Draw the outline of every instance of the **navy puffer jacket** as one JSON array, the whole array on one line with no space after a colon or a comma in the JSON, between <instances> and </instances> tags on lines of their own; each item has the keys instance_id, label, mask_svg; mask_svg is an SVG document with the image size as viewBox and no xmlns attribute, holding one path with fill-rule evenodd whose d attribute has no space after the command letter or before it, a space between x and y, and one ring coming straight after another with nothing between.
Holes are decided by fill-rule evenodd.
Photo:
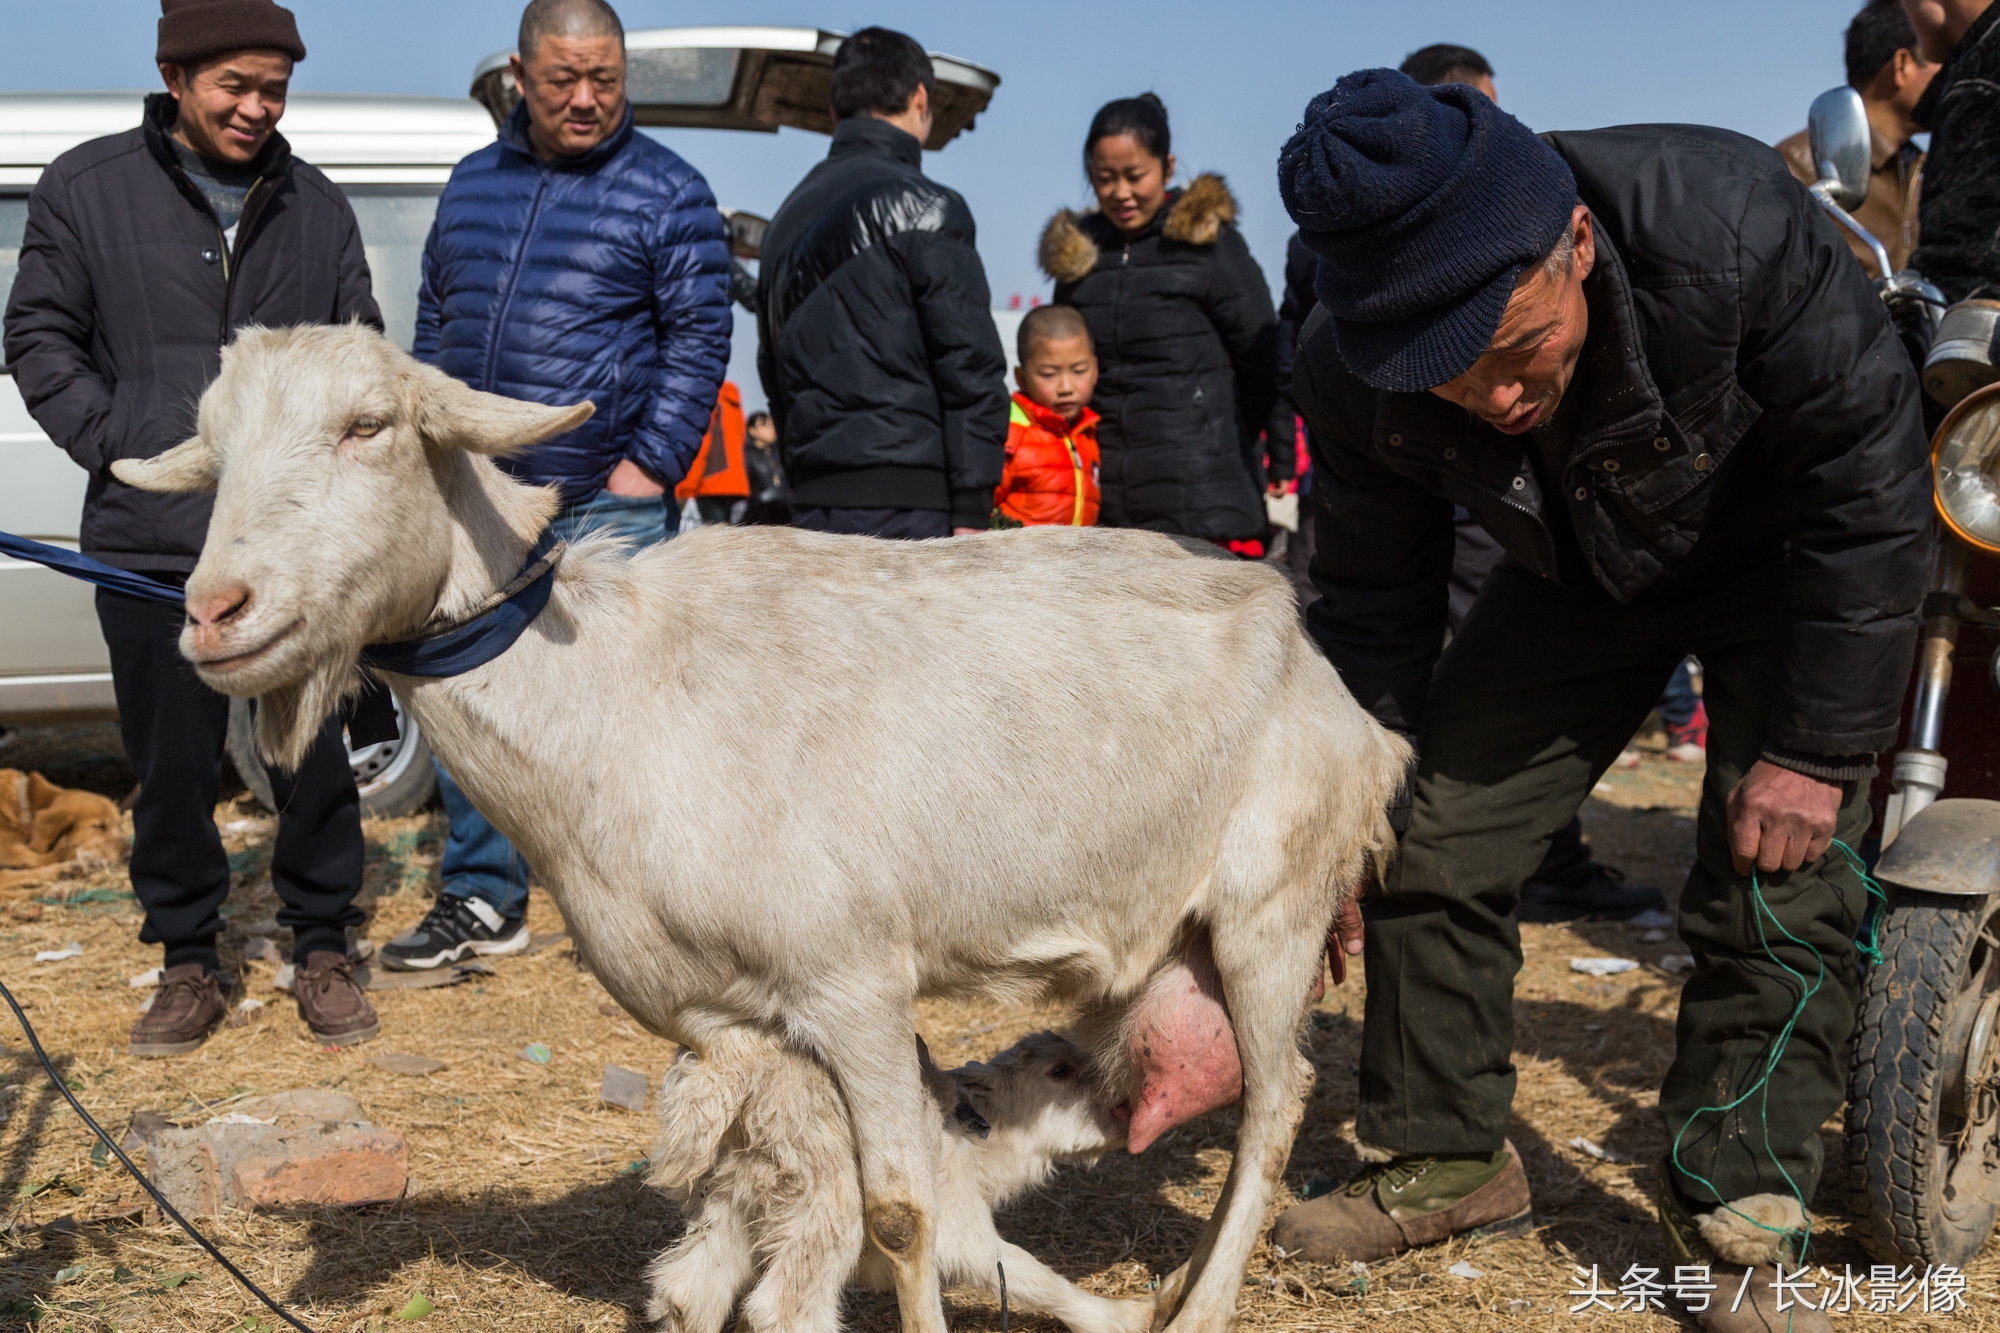
<instances>
[{"instance_id":1,"label":"navy puffer jacket","mask_svg":"<svg viewBox=\"0 0 2000 1333\"><path fill-rule=\"evenodd\" d=\"M682 477L700 446L725 372L730 349L729 254L723 220L704 177L674 152L634 129L629 104L621 128L589 154L545 164L533 155L524 104L505 123L496 143L461 160L443 194L424 257L414 354L475 388L523 400L561 405L589 396L598 411L584 426L500 462L523 481L559 484L565 504L585 499L601 489L615 465L628 456L669 488Z\"/></svg>"}]
</instances>

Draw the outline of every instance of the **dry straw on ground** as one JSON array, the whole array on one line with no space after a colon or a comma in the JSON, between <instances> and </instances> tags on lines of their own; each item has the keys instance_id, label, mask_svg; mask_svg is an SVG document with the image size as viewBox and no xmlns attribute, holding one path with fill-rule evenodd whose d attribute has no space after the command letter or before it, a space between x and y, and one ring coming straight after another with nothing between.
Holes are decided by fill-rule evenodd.
<instances>
[{"instance_id":1,"label":"dry straw on ground","mask_svg":"<svg viewBox=\"0 0 2000 1333\"><path fill-rule=\"evenodd\" d=\"M141 1109L188 1117L248 1093L326 1085L358 1097L372 1120L408 1136L415 1183L397 1206L286 1217L237 1216L211 1223L210 1233L242 1267L318 1329L351 1332L411 1327L390 1317L420 1294L436 1308L419 1326L439 1330L641 1330L641 1267L677 1234L677 1211L633 1170L649 1143L647 1119L596 1102L602 1067L611 1062L659 1077L672 1050L637 1030L563 946L497 964L496 975L447 989L378 993L382 1038L343 1052L315 1048L265 961L239 965L249 996L266 1004L188 1058L143 1063L121 1053L142 993L126 983L158 960L136 937L138 918L121 876L55 884L47 902L0 916L0 968L86 1105L116 1133ZM1427 1251L1353 1271L1304 1268L1258 1251L1243 1289L1242 1327L1284 1333L1390 1324L1411 1333L1462 1333L1467 1326L1570 1330L1574 1264L1594 1265L1612 1283L1633 1263L1666 1265L1649 1196L1651 1166L1665 1150L1653 1095L1671 1052L1676 983L1654 965L1681 945L1620 926L1524 929L1526 964L1517 992L1520 1086L1513 1131L1535 1187L1537 1231L1527 1239ZM277 1323L171 1227L148 1221L132 1182L91 1158L92 1139L46 1084L18 1035L7 1035L0 1063L0 1191L10 1208L0 1229L0 1330L271 1330ZM1095 1291L1134 1294L1186 1258L1225 1173L1233 1124L1225 1114L1171 1135L1148 1153L1069 1172L1001 1218L1003 1231ZM1585 816L1599 853L1639 879L1676 886L1690 855L1694 773L1650 758L1639 771L1610 777ZM1343 1127L1354 1115L1361 994L1355 981L1322 1004L1307 1037L1320 1080L1284 1185L1293 1192L1347 1176L1356 1163ZM383 940L420 916L434 891L442 822L435 815L369 826L369 935ZM920 1025L941 1061L981 1057L1063 1017L1059 1012L927 1003ZM238 872L230 909L237 924L268 918L271 822L239 796L218 810ZM1951 1317L1850 1315L1838 1326L2000 1330L1999 1263L1985 1256L1970 1271L1971 1308ZM17 735L0 741L0 763L41 765L116 795L127 778L102 755L36 750ZM1837 1166L1821 1189L1821 1264L1866 1263L1843 1233ZM1567 959L1584 953L1636 957L1647 967L1602 981L1570 972ZM896 1328L890 1297L856 1293L849 1324L871 1332ZM997 1305L954 1297L952 1327L978 1333L1001 1327ZM387 1051L433 1057L448 1067L427 1077L391 1073L369 1063ZM1668 1328L1665 1315L1591 1315L1597 1327ZM536 932L562 929L551 903L538 891L530 912ZM35 965L35 951L82 943L82 957ZM1012 1328L1050 1333L1059 1325L1014 1311ZM519 1058L532 1041L552 1049L547 1066ZM1585 1138L1619 1159L1605 1162L1569 1145ZM1462 1260L1483 1274L1467 1280L1448 1271ZM246 937L231 929L231 967Z\"/></svg>"}]
</instances>

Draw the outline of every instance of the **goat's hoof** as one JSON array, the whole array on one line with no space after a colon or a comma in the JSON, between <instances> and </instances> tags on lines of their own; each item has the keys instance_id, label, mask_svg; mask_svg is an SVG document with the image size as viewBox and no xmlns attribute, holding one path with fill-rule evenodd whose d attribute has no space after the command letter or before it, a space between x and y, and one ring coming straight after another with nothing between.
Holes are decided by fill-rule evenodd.
<instances>
[{"instance_id":1,"label":"goat's hoof","mask_svg":"<svg viewBox=\"0 0 2000 1333\"><path fill-rule=\"evenodd\" d=\"M1185 1263L1160 1280L1158 1289L1153 1298L1154 1304L1150 1320L1151 1333L1159 1333L1176 1315L1184 1298L1189 1265Z\"/></svg>"}]
</instances>

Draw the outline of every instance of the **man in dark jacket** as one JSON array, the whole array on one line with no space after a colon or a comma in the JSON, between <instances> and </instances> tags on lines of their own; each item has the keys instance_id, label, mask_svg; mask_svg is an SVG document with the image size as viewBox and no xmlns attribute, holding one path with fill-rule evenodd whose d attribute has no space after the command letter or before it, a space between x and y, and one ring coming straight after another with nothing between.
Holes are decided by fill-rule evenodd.
<instances>
[{"instance_id":1,"label":"man in dark jacket","mask_svg":"<svg viewBox=\"0 0 2000 1333\"><path fill-rule=\"evenodd\" d=\"M1950 301L2000 297L2000 9L1990 0L1903 0L1927 60L1943 63L1913 111L1913 121L1932 135L1923 167L1918 244L1910 264L1937 285Z\"/></svg>"},{"instance_id":2,"label":"man in dark jacket","mask_svg":"<svg viewBox=\"0 0 2000 1333\"><path fill-rule=\"evenodd\" d=\"M194 568L205 538L212 498L136 491L111 476L111 461L155 456L196 433L195 404L218 369L220 349L241 326L360 320L381 327L355 218L343 194L276 135L293 63L306 55L291 14L267 0L164 0L156 55L169 92L148 97L141 128L81 145L50 164L35 187L5 322L6 357L35 420L90 474L81 529L82 549L102 562L180 585ZM184 617L173 605L99 590L96 607L110 654L124 749L139 778L130 876L146 915L140 939L164 946L164 974L150 1010L131 1029L132 1055L168 1055L196 1049L225 1014L215 942L230 881L230 863L213 821L230 700L200 684L176 648ZM375 1035L377 1017L351 975L346 930L364 920L355 904L365 859L356 790L338 717L329 720L297 773L271 772L279 819L272 869L281 924L293 930L299 1009L320 1043L345 1044Z\"/></svg>"},{"instance_id":3,"label":"man in dark jacket","mask_svg":"<svg viewBox=\"0 0 2000 1333\"><path fill-rule=\"evenodd\" d=\"M1316 1260L1369 1259L1448 1236L1528 1225L1528 1188L1506 1134L1513 1091L1512 977L1520 965L1515 892L1691 651L1706 665L1712 724L1696 864L1680 902L1680 930L1698 961L1681 999L1678 1055L1659 1098L1674 1150L1660 1200L1677 1263L1763 1264L1745 1307L1709 1320L1711 1330L1754 1328L1775 1309L1768 1264L1798 1264L1797 1233L1820 1170L1818 1128L1843 1099L1837 1060L1855 1017L1855 944L1867 895L1835 840L1859 844L1876 753L1894 740L1931 545L1930 489L1912 367L1846 245L1771 149L1725 131L1655 125L1536 137L1468 86L1426 88L1386 69L1352 75L1315 101L1280 159L1280 192L1320 260L1318 299L1295 365L1294 392L1314 433L1319 542L1310 630L1362 704L1420 748L1399 860L1365 913L1368 986L1357 1130L1371 1165L1347 1188L1281 1218L1276 1243ZM1454 502L1469 508L1509 553L1441 657ZM1817 1312L1799 1312L1797 1333L1829 1327Z\"/></svg>"},{"instance_id":4,"label":"man in dark jacket","mask_svg":"<svg viewBox=\"0 0 2000 1333\"><path fill-rule=\"evenodd\" d=\"M563 504L552 528L565 541L599 528L624 536L633 550L665 540L674 529L670 493L700 449L726 368L732 328L725 225L704 177L675 153L637 130L626 94L623 24L604 0L532 0L522 15L512 77L523 94L494 143L458 163L443 195L424 256L414 354L478 389L556 406L590 398L597 413L578 429L498 462L523 481L557 485ZM443 892L425 920L381 951L390 967L425 970L474 954L505 954L527 948L528 866L506 838L481 815L441 765L437 771L451 829L442 861Z\"/></svg>"},{"instance_id":5,"label":"man in dark jacket","mask_svg":"<svg viewBox=\"0 0 2000 1333\"><path fill-rule=\"evenodd\" d=\"M960 195L923 176L920 156L931 131L935 74L922 48L904 34L871 27L848 37L834 58L831 103L836 124L829 156L796 187L773 218L763 244L759 280L759 372L778 432L797 527L889 537L926 538L987 529L1004 460L1009 408L1005 357L994 322L971 215Z\"/></svg>"}]
</instances>

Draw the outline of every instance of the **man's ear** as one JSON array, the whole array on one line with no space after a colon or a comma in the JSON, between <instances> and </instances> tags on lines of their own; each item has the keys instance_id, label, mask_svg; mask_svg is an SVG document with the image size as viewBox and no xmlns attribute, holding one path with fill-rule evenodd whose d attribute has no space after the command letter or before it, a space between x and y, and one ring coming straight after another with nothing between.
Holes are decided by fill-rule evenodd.
<instances>
[{"instance_id":1,"label":"man's ear","mask_svg":"<svg viewBox=\"0 0 2000 1333\"><path fill-rule=\"evenodd\" d=\"M1574 268L1578 282L1588 277L1594 268L1595 258L1594 223L1588 207L1580 203L1574 209L1571 223L1574 237Z\"/></svg>"},{"instance_id":2,"label":"man's ear","mask_svg":"<svg viewBox=\"0 0 2000 1333\"><path fill-rule=\"evenodd\" d=\"M128 485L150 492L186 493L213 492L217 487L219 471L214 451L199 435L150 459L119 459L111 464L112 475Z\"/></svg>"},{"instance_id":3,"label":"man's ear","mask_svg":"<svg viewBox=\"0 0 2000 1333\"><path fill-rule=\"evenodd\" d=\"M594 405L589 400L567 407L552 407L474 390L432 366L418 366L412 373L417 427L427 446L453 447L490 455L507 454L576 428L594 414Z\"/></svg>"}]
</instances>

